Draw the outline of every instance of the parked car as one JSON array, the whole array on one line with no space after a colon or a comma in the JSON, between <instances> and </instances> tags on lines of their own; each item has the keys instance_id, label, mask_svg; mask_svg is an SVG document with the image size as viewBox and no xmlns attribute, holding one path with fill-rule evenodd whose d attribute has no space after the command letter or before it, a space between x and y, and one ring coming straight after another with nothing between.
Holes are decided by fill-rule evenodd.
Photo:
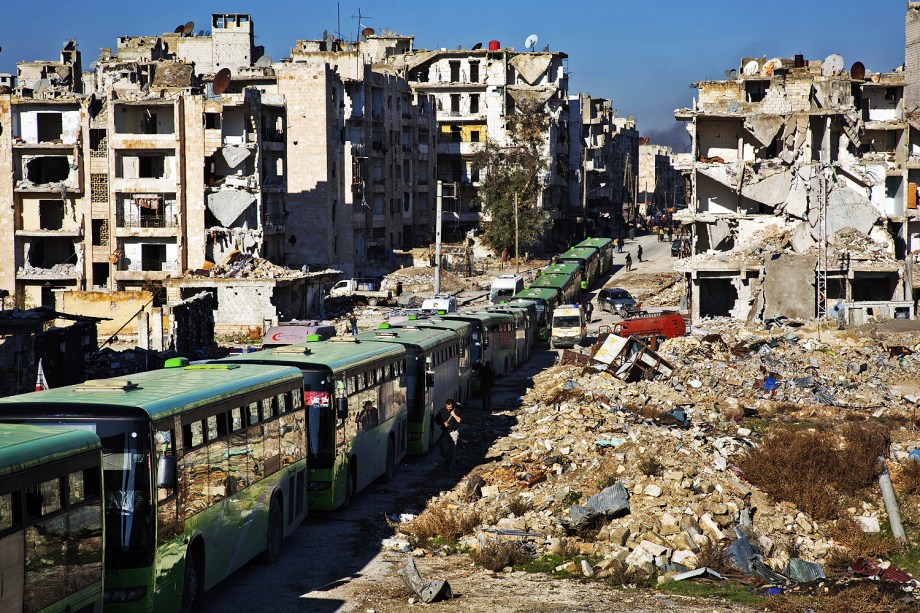
<instances>
[{"instance_id":1,"label":"parked car","mask_svg":"<svg viewBox=\"0 0 920 613\"><path fill-rule=\"evenodd\" d=\"M639 305L631 295L626 290L618 288L603 288L598 295L598 303L601 309L622 316L627 316L632 315L638 312Z\"/></svg>"},{"instance_id":2,"label":"parked car","mask_svg":"<svg viewBox=\"0 0 920 613\"><path fill-rule=\"evenodd\" d=\"M677 257L680 255L681 245L681 239L674 239L671 244L671 257Z\"/></svg>"}]
</instances>

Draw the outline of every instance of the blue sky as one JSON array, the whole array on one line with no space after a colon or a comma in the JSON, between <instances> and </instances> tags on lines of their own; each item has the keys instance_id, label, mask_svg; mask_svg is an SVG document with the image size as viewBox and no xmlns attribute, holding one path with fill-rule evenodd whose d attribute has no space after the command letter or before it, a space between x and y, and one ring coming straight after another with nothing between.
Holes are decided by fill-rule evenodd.
<instances>
[{"instance_id":1,"label":"blue sky","mask_svg":"<svg viewBox=\"0 0 920 613\"><path fill-rule=\"evenodd\" d=\"M545 0L468 0L411 2L404 0L345 0L340 3L341 31L352 38L357 31L357 10L368 16L363 25L415 35L417 48L466 47L493 39L522 51L525 38L535 32L540 38L537 49L561 50L569 55L570 90L610 98L619 115L636 114L641 132L657 141L675 145L681 129L673 119L673 109L690 105L694 92L688 85L699 80L724 78L724 70L737 66L741 56L790 57L799 52L814 60L832 53L842 53L847 67L859 59L871 71L888 71L903 63L905 0L774 0L758 2L739 0L685 1L611 0L552 2ZM258 41L275 60L287 55L295 39L320 37L324 29L337 30L337 2L330 1L199 2L116 0L63 1L57 0L6 0L0 24L0 72L14 72L16 61L56 58L63 41L76 37L87 68L101 47L115 47L117 35L162 34L191 19L206 30L211 11L252 13Z\"/></svg>"}]
</instances>

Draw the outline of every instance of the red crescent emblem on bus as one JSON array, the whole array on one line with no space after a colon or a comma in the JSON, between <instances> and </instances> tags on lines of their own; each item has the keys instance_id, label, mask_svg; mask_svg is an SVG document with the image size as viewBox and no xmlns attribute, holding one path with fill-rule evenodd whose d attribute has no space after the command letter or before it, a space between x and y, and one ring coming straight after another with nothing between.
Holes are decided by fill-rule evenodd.
<instances>
[{"instance_id":1,"label":"red crescent emblem on bus","mask_svg":"<svg viewBox=\"0 0 920 613\"><path fill-rule=\"evenodd\" d=\"M282 334L284 333L279 332L277 333L276 333L272 336L272 340L276 340L275 341L281 340Z\"/></svg>"}]
</instances>

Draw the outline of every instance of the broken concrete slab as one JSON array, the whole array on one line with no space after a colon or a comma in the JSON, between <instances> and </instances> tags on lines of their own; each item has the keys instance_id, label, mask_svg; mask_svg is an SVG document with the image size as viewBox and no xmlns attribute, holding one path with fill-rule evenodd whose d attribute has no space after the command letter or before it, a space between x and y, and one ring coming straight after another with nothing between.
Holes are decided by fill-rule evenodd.
<instances>
[{"instance_id":1,"label":"broken concrete slab","mask_svg":"<svg viewBox=\"0 0 920 613\"><path fill-rule=\"evenodd\" d=\"M256 197L252 194L247 192L236 190L222 190L208 195L207 207L223 227L229 227L239 218L242 213L254 203Z\"/></svg>"},{"instance_id":2,"label":"broken concrete slab","mask_svg":"<svg viewBox=\"0 0 920 613\"><path fill-rule=\"evenodd\" d=\"M530 85L535 85L546 72L549 67L552 60L552 55L547 53L529 53L525 54L515 54L509 62L518 72L523 79Z\"/></svg>"},{"instance_id":3,"label":"broken concrete slab","mask_svg":"<svg viewBox=\"0 0 920 613\"><path fill-rule=\"evenodd\" d=\"M221 149L221 154L224 160L230 169L234 169L238 166L250 156L251 152L250 150L244 147L232 146L226 146Z\"/></svg>"},{"instance_id":4,"label":"broken concrete slab","mask_svg":"<svg viewBox=\"0 0 920 613\"><path fill-rule=\"evenodd\" d=\"M763 116L746 117L744 123L744 128L764 147L769 146L786 123L784 117L775 115L761 115Z\"/></svg>"},{"instance_id":5,"label":"broken concrete slab","mask_svg":"<svg viewBox=\"0 0 920 613\"><path fill-rule=\"evenodd\" d=\"M826 211L826 222L828 236L833 236L844 228L852 228L863 234L868 234L881 215L879 210L869 202L868 197L850 188L842 187L836 187L828 194L828 205ZM819 214L818 206L810 207L808 215L809 223L812 227L812 233L815 239L819 238L818 218Z\"/></svg>"},{"instance_id":6,"label":"broken concrete slab","mask_svg":"<svg viewBox=\"0 0 920 613\"><path fill-rule=\"evenodd\" d=\"M785 168L761 169L760 173L747 173L741 190L742 196L771 207L777 207L783 204L786 200L791 187L793 175L792 171Z\"/></svg>"},{"instance_id":7,"label":"broken concrete slab","mask_svg":"<svg viewBox=\"0 0 920 613\"><path fill-rule=\"evenodd\" d=\"M815 272L817 264L817 257L813 255L796 255L783 253L765 261L763 286L764 296L763 318L769 318L782 315L793 318L809 318L815 315Z\"/></svg>"}]
</instances>

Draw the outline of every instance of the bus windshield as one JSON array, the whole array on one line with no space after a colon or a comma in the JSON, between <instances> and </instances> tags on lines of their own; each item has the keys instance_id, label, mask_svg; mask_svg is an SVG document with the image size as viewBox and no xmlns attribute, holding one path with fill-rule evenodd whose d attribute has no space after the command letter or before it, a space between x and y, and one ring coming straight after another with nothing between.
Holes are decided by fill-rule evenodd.
<instances>
[{"instance_id":1,"label":"bus windshield","mask_svg":"<svg viewBox=\"0 0 920 613\"><path fill-rule=\"evenodd\" d=\"M575 316L559 316L554 319L553 323L554 327L561 328L573 328L580 327L581 323L579 317Z\"/></svg>"},{"instance_id":2,"label":"bus windshield","mask_svg":"<svg viewBox=\"0 0 920 613\"><path fill-rule=\"evenodd\" d=\"M324 460L330 462L334 459L336 419L326 372L304 370L304 403L307 410L308 424L309 458L322 460L317 464L312 465L317 468L326 467Z\"/></svg>"},{"instance_id":3,"label":"bus windshield","mask_svg":"<svg viewBox=\"0 0 920 613\"><path fill-rule=\"evenodd\" d=\"M114 568L135 568L150 565L154 553L153 510L151 504L149 441L150 428L148 422L119 419L99 419L91 423L65 422L34 422L40 424L86 429L95 432L102 444L103 492L105 504L105 552L107 563Z\"/></svg>"}]
</instances>

